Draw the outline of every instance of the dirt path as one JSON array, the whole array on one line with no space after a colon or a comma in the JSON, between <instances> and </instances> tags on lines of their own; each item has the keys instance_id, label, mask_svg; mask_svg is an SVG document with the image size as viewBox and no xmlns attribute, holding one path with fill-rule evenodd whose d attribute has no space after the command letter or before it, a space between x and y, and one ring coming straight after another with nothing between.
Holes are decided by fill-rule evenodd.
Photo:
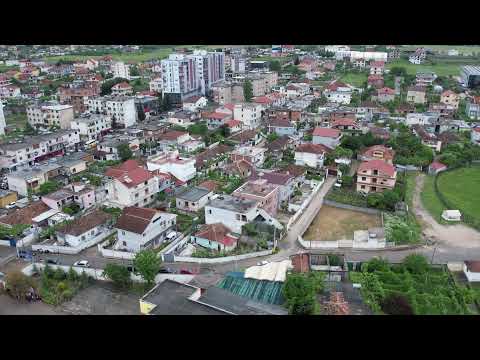
<instances>
[{"instance_id":1,"label":"dirt path","mask_svg":"<svg viewBox=\"0 0 480 360\"><path fill-rule=\"evenodd\" d=\"M480 248L480 233L477 231L463 224L447 225L439 224L428 212L423 206L420 198L420 194L423 188L425 176L422 174L416 177L416 185L413 198L413 211L424 227L423 231L426 236L436 241L440 244L460 248Z\"/></svg>"}]
</instances>

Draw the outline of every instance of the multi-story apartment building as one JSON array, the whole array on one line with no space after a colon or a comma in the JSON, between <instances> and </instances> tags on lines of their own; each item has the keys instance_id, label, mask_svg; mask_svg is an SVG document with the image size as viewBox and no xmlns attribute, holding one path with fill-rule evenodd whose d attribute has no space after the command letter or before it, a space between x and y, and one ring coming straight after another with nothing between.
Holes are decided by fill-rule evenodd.
<instances>
[{"instance_id":1,"label":"multi-story apartment building","mask_svg":"<svg viewBox=\"0 0 480 360\"><path fill-rule=\"evenodd\" d=\"M108 116L99 114L86 114L73 120L71 128L79 131L80 136L81 140L87 143L92 141L98 139L100 135L104 135L111 127L111 120Z\"/></svg>"},{"instance_id":2,"label":"multi-story apartment building","mask_svg":"<svg viewBox=\"0 0 480 360\"><path fill-rule=\"evenodd\" d=\"M475 88L479 86L480 84L480 66L476 66L468 65L467 66L463 66L461 69L461 77L463 84L469 88Z\"/></svg>"},{"instance_id":3,"label":"multi-story apartment building","mask_svg":"<svg viewBox=\"0 0 480 360\"><path fill-rule=\"evenodd\" d=\"M212 93L213 101L221 105L232 103L232 84L223 82L221 82L211 87Z\"/></svg>"},{"instance_id":4,"label":"multi-story apartment building","mask_svg":"<svg viewBox=\"0 0 480 360\"><path fill-rule=\"evenodd\" d=\"M123 135L113 137L111 136L106 137L103 141L99 142L97 146L97 151L95 155L98 159L103 160L119 160L120 158L118 148L122 145L127 144L132 152L138 151L140 146L140 140L134 136L124 135Z\"/></svg>"},{"instance_id":5,"label":"multi-story apartment building","mask_svg":"<svg viewBox=\"0 0 480 360\"><path fill-rule=\"evenodd\" d=\"M162 92L162 77L156 77L149 82L149 88L151 92L155 92L161 94Z\"/></svg>"},{"instance_id":6,"label":"multi-story apartment building","mask_svg":"<svg viewBox=\"0 0 480 360\"><path fill-rule=\"evenodd\" d=\"M162 88L164 93L171 94L176 94L182 100L185 98L196 95L204 95L209 92L213 84L225 79L224 56L223 52L210 52L199 50L190 55L178 54L171 54L168 59L161 60L162 70Z\"/></svg>"},{"instance_id":7,"label":"multi-story apartment building","mask_svg":"<svg viewBox=\"0 0 480 360\"><path fill-rule=\"evenodd\" d=\"M411 103L418 104L422 104L426 103L426 90L424 87L418 86L408 87L407 97L406 101Z\"/></svg>"},{"instance_id":8,"label":"multi-story apartment building","mask_svg":"<svg viewBox=\"0 0 480 360\"><path fill-rule=\"evenodd\" d=\"M113 78L123 78L129 80L131 79L129 65L122 62L116 62L111 65L111 70L113 73Z\"/></svg>"},{"instance_id":9,"label":"multi-story apartment building","mask_svg":"<svg viewBox=\"0 0 480 360\"><path fill-rule=\"evenodd\" d=\"M252 129L256 129L260 125L262 114L262 105L254 103L240 103L235 105L233 109L233 119L238 120L242 122L246 128Z\"/></svg>"},{"instance_id":10,"label":"multi-story apartment building","mask_svg":"<svg viewBox=\"0 0 480 360\"><path fill-rule=\"evenodd\" d=\"M450 90L449 90L442 92L440 102L447 105L451 106L454 109L458 109L459 103L459 96L454 92Z\"/></svg>"},{"instance_id":11,"label":"multi-story apartment building","mask_svg":"<svg viewBox=\"0 0 480 360\"><path fill-rule=\"evenodd\" d=\"M167 173L172 175L181 181L186 182L194 178L196 174L195 159L191 158L187 159L181 159L180 160L178 150L170 152L166 151L158 155L152 157L147 160L147 168L151 171L159 171L163 173Z\"/></svg>"},{"instance_id":12,"label":"multi-story apartment building","mask_svg":"<svg viewBox=\"0 0 480 360\"><path fill-rule=\"evenodd\" d=\"M90 87L67 88L61 87L58 92L59 100L60 104L65 104L72 105L75 114L80 114L85 112L86 108L85 103L85 99L89 97L98 96L100 93L100 87L96 86L92 86Z\"/></svg>"},{"instance_id":13,"label":"multi-story apartment building","mask_svg":"<svg viewBox=\"0 0 480 360\"><path fill-rule=\"evenodd\" d=\"M68 150L77 150L80 142L80 136L78 130L67 130L63 131L58 131L52 134L42 135L30 137L26 139L21 143L0 145L0 168L16 171L18 168L31 166L36 163L55 156L64 154Z\"/></svg>"},{"instance_id":14,"label":"multi-story apartment building","mask_svg":"<svg viewBox=\"0 0 480 360\"><path fill-rule=\"evenodd\" d=\"M466 108L466 112L467 116L469 116L470 119L480 119L480 104L475 103L471 102L467 102Z\"/></svg>"},{"instance_id":15,"label":"multi-story apartment building","mask_svg":"<svg viewBox=\"0 0 480 360\"><path fill-rule=\"evenodd\" d=\"M361 191L366 193L375 192L381 192L387 189L391 190L395 187L397 173L394 166L382 160L372 160L368 161L362 162L357 171L357 191Z\"/></svg>"},{"instance_id":16,"label":"multi-story apartment building","mask_svg":"<svg viewBox=\"0 0 480 360\"><path fill-rule=\"evenodd\" d=\"M58 127L61 129L71 129L71 122L74 117L74 113L73 106L69 105L33 105L26 108L28 123L37 128L48 128L54 126Z\"/></svg>"},{"instance_id":17,"label":"multi-story apartment building","mask_svg":"<svg viewBox=\"0 0 480 360\"><path fill-rule=\"evenodd\" d=\"M248 181L233 192L231 196L237 197L241 199L247 199L256 201L258 207L264 209L269 215L276 216L279 203L279 186L274 184L268 183L266 179L256 179L258 180Z\"/></svg>"},{"instance_id":18,"label":"multi-story apartment building","mask_svg":"<svg viewBox=\"0 0 480 360\"><path fill-rule=\"evenodd\" d=\"M85 105L88 111L91 113L103 114L109 116L112 121L112 127L129 127L135 124L137 120L137 113L135 105L135 101L133 97L121 96L107 96L103 97L96 97L85 99Z\"/></svg>"},{"instance_id":19,"label":"multi-story apartment building","mask_svg":"<svg viewBox=\"0 0 480 360\"><path fill-rule=\"evenodd\" d=\"M159 185L157 177L153 176L150 172L142 167L134 160L129 160L118 166L109 168L104 174L113 180L107 184L107 188L110 202L121 207L132 206L145 206L153 202L156 194L159 190Z\"/></svg>"}]
</instances>

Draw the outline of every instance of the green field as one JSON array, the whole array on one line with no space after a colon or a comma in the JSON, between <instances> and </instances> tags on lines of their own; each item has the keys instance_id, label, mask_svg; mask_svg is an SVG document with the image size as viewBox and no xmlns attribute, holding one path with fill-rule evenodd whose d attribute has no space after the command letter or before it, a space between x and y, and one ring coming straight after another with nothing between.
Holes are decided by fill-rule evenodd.
<instances>
[{"instance_id":1,"label":"green field","mask_svg":"<svg viewBox=\"0 0 480 360\"><path fill-rule=\"evenodd\" d=\"M218 47L214 45L182 45L180 46L167 46L148 51L134 53L112 54L112 57L114 60L127 62L142 62L155 59L162 59L168 57L168 55L172 53L172 48L198 48L196 49L205 48L212 49ZM60 60L75 61L84 61L90 58L99 58L105 56L103 55L94 56L88 55L68 55L64 56L59 56L47 57L44 59L48 62L52 63L56 62Z\"/></svg>"},{"instance_id":2,"label":"green field","mask_svg":"<svg viewBox=\"0 0 480 360\"><path fill-rule=\"evenodd\" d=\"M480 219L480 166L473 166L466 168L462 168L445 173L440 176L438 180L438 187L441 193L453 204L458 207L459 210L477 218Z\"/></svg>"},{"instance_id":3,"label":"green field","mask_svg":"<svg viewBox=\"0 0 480 360\"><path fill-rule=\"evenodd\" d=\"M446 54L450 49L454 49L459 51L459 53L463 55L463 54L470 55L474 53L480 53L480 46L469 46L463 45L465 46L451 45L404 45L401 49L408 50L414 50L417 48L422 47L426 48Z\"/></svg>"},{"instance_id":4,"label":"green field","mask_svg":"<svg viewBox=\"0 0 480 360\"><path fill-rule=\"evenodd\" d=\"M352 73L354 72L350 73L342 74L339 79L341 81L354 86L357 87L362 87L364 83L365 82L366 82L368 77L367 73Z\"/></svg>"},{"instance_id":5,"label":"green field","mask_svg":"<svg viewBox=\"0 0 480 360\"><path fill-rule=\"evenodd\" d=\"M426 176L424 181L424 185L421 194L420 193L422 203L425 208L435 219L439 223L444 223L445 221L441 218L441 214L445 208L442 203L438 198L435 192L434 187L434 176Z\"/></svg>"},{"instance_id":6,"label":"green field","mask_svg":"<svg viewBox=\"0 0 480 360\"><path fill-rule=\"evenodd\" d=\"M395 61L389 62L386 64L386 68L389 69L395 66L403 67L406 68L408 74L415 75L419 71L430 71L435 72L437 76L459 76L461 66L469 64L475 63L475 61L469 60L458 61L458 60L447 61L447 60L435 63L434 65L423 64L421 65L416 65L411 63L405 59L400 59Z\"/></svg>"}]
</instances>

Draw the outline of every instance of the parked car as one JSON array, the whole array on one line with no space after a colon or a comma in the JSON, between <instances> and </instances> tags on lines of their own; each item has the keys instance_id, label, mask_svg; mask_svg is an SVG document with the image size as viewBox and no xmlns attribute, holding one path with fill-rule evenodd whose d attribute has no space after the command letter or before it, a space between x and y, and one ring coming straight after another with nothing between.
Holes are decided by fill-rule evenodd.
<instances>
[{"instance_id":1,"label":"parked car","mask_svg":"<svg viewBox=\"0 0 480 360\"><path fill-rule=\"evenodd\" d=\"M135 268L133 266L129 265L128 267L127 265L127 270L130 272L135 272Z\"/></svg>"},{"instance_id":2,"label":"parked car","mask_svg":"<svg viewBox=\"0 0 480 360\"><path fill-rule=\"evenodd\" d=\"M263 261L262 261L258 263L257 262L257 266L261 266L265 265L269 263L270 262L265 260Z\"/></svg>"},{"instance_id":3,"label":"parked car","mask_svg":"<svg viewBox=\"0 0 480 360\"><path fill-rule=\"evenodd\" d=\"M16 207L16 202L13 202L5 206L6 209L12 209Z\"/></svg>"},{"instance_id":4,"label":"parked car","mask_svg":"<svg viewBox=\"0 0 480 360\"><path fill-rule=\"evenodd\" d=\"M90 266L88 261L86 260L82 260L75 262L73 265L73 266L82 267L88 268Z\"/></svg>"},{"instance_id":5,"label":"parked car","mask_svg":"<svg viewBox=\"0 0 480 360\"><path fill-rule=\"evenodd\" d=\"M187 274L192 275L194 274L190 271L185 269L182 269L180 272L180 274Z\"/></svg>"},{"instance_id":6,"label":"parked car","mask_svg":"<svg viewBox=\"0 0 480 360\"><path fill-rule=\"evenodd\" d=\"M58 265L59 262L58 259L47 259L46 262L47 264L51 264Z\"/></svg>"},{"instance_id":7,"label":"parked car","mask_svg":"<svg viewBox=\"0 0 480 360\"><path fill-rule=\"evenodd\" d=\"M158 273L162 273L169 274L174 273L171 269L167 268L161 268Z\"/></svg>"}]
</instances>

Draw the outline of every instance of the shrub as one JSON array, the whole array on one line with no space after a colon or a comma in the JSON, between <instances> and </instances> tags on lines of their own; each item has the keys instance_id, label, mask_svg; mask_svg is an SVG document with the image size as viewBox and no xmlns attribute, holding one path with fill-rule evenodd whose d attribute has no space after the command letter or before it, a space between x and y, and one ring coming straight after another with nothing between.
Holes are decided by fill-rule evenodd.
<instances>
[{"instance_id":1,"label":"shrub","mask_svg":"<svg viewBox=\"0 0 480 360\"><path fill-rule=\"evenodd\" d=\"M105 268L103 274L104 276L113 281L114 285L121 289L127 289L131 284L131 277L130 273L126 267L121 265L109 263Z\"/></svg>"},{"instance_id":2,"label":"shrub","mask_svg":"<svg viewBox=\"0 0 480 360\"><path fill-rule=\"evenodd\" d=\"M416 274L422 274L429 270L429 265L427 260L426 257L420 254L410 254L404 259L402 263L404 268L411 273Z\"/></svg>"},{"instance_id":3,"label":"shrub","mask_svg":"<svg viewBox=\"0 0 480 360\"><path fill-rule=\"evenodd\" d=\"M7 274L5 278L6 289L9 291L10 295L18 300L25 300L33 284L30 278L26 276L26 275L19 271L12 271Z\"/></svg>"},{"instance_id":4,"label":"shrub","mask_svg":"<svg viewBox=\"0 0 480 360\"><path fill-rule=\"evenodd\" d=\"M383 300L380 305L382 310L385 314L392 315L414 315L414 311L406 296L401 294L395 293L391 294L384 299Z\"/></svg>"}]
</instances>

